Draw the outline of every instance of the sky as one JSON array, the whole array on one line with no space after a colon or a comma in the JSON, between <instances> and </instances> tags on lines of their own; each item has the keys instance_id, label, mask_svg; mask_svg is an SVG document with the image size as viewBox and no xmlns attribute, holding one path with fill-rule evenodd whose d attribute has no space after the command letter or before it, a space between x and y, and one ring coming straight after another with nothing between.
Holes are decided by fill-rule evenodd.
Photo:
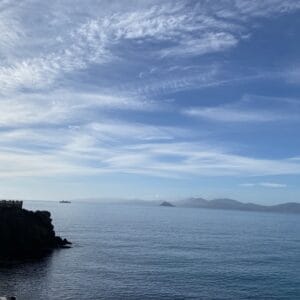
<instances>
[{"instance_id":1,"label":"sky","mask_svg":"<svg viewBox=\"0 0 300 300\"><path fill-rule=\"evenodd\" d=\"M96 198L178 199L187 197L228 198L265 204L293 201L300 202L300 87L300 0L267 0L263 1L225 0L218 1L160 0L117 0L57 0L47 1L25 0L1 0L0 8L0 198L40 199L49 200Z\"/></svg>"}]
</instances>

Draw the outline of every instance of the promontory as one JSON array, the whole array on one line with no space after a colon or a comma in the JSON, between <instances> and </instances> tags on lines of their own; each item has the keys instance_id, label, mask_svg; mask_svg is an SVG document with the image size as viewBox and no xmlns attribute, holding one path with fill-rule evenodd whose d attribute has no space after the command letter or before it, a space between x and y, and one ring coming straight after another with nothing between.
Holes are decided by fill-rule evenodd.
<instances>
[{"instance_id":1,"label":"promontory","mask_svg":"<svg viewBox=\"0 0 300 300\"><path fill-rule=\"evenodd\" d=\"M53 249L58 248L67 248L71 243L67 240L55 235L50 212L46 211L30 211L22 208L22 201L12 201L0 200L0 260L3 261L28 259L41 257Z\"/></svg>"}]
</instances>

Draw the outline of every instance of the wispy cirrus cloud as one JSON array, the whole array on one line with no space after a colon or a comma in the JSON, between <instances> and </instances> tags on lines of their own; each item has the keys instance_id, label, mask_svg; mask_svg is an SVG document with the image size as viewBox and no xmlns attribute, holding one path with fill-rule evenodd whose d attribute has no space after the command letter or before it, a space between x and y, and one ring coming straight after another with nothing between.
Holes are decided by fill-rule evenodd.
<instances>
[{"instance_id":1,"label":"wispy cirrus cloud","mask_svg":"<svg viewBox=\"0 0 300 300\"><path fill-rule=\"evenodd\" d=\"M0 68L1 92L24 88L35 89L46 88L57 80L61 75L87 68L91 64L100 64L107 63L113 58L118 56L113 49L125 41L130 41L136 44L139 40L146 43L148 38L159 41L163 40L167 41L171 39L182 39L182 36L198 29L193 22L193 17L179 11L185 6L180 4L172 6L166 4L159 8L155 6L144 11L137 11L113 14L109 16L97 19L92 19L72 30L58 39L59 48L55 47L46 51L41 48L39 54L34 57L19 59L14 63L9 65L2 65ZM191 23L190 27L186 23Z\"/></svg>"},{"instance_id":2,"label":"wispy cirrus cloud","mask_svg":"<svg viewBox=\"0 0 300 300\"><path fill-rule=\"evenodd\" d=\"M300 101L293 99L270 97L262 97L254 95L245 95L241 101L234 102L213 107L192 107L184 110L183 113L190 116L221 122L265 122L288 121L299 121L300 113Z\"/></svg>"},{"instance_id":3,"label":"wispy cirrus cloud","mask_svg":"<svg viewBox=\"0 0 300 300\"><path fill-rule=\"evenodd\" d=\"M194 142L195 138L191 132L178 127L146 125L141 123L123 122L104 119L102 122L68 126L51 126L36 128L11 129L0 132L0 158L3 162L0 168L0 177L26 176L39 176L68 175L77 176L110 173L141 174L153 176L175 178L188 178L192 176L260 176L300 174L300 166L299 161L288 157L284 159L266 159L238 154L231 151L209 146L207 142ZM186 142L188 135L191 140ZM185 142L178 142L181 138Z\"/></svg>"},{"instance_id":4,"label":"wispy cirrus cloud","mask_svg":"<svg viewBox=\"0 0 300 300\"><path fill-rule=\"evenodd\" d=\"M268 182L262 182L261 181L260 186L272 188L284 188L288 186L285 184L280 183Z\"/></svg>"},{"instance_id":5,"label":"wispy cirrus cloud","mask_svg":"<svg viewBox=\"0 0 300 300\"><path fill-rule=\"evenodd\" d=\"M277 14L288 13L288 12L296 10L300 8L300 2L298 1L293 1L289 0L283 2L279 0L267 0L262 2L258 1L251 1L251 2L243 0L239 0L235 1L236 10L241 13L245 16L254 17L268 16L272 16L277 13ZM227 15L230 16L230 14Z\"/></svg>"},{"instance_id":6,"label":"wispy cirrus cloud","mask_svg":"<svg viewBox=\"0 0 300 300\"><path fill-rule=\"evenodd\" d=\"M266 122L273 121L282 120L282 116L272 114L267 111L263 112L253 111L247 111L230 108L218 107L214 107L210 108L195 108L187 109L185 113L191 116L203 118L208 119L215 121L226 122Z\"/></svg>"},{"instance_id":7,"label":"wispy cirrus cloud","mask_svg":"<svg viewBox=\"0 0 300 300\"><path fill-rule=\"evenodd\" d=\"M233 3L224 0L208 6L204 1L197 4L182 1L166 2L158 6L154 1L152 6L148 4L140 5L135 9L126 1L116 12L113 8L104 16L96 18L91 9L87 12L85 7L81 8L88 13L84 23L82 18L78 18L78 21L67 22L68 18L64 9L60 15L56 10L58 6L63 8L64 4L49 5L34 8L39 11L45 9L54 16L51 24L54 29L48 32L52 36L51 44L48 40L45 47L39 43L26 43L31 31L35 32L37 37L41 38L41 28L28 28L29 24L25 22L25 30L20 32L18 22L24 21L27 12L25 2L20 9L16 3L11 5L9 10L10 16L13 12L15 4L17 13L13 21L5 17L0 25L5 33L0 40L0 45L22 46L27 50L22 53L35 53L22 57L20 50L15 56L16 60L0 66L0 83L1 92L10 91L17 89L41 89L58 82L65 74L70 74L86 69L95 64L99 65L120 59L126 59L132 50L142 49L148 52L153 58L157 57L156 53L161 53L163 57L170 56L189 57L222 51L235 47L248 31L247 27L242 18L251 18L265 16L297 10L299 6L297 1L278 2L268 1L261 4L256 1L250 4L244 1L237 1ZM65 25L66 32L61 31L56 36L52 37L55 26ZM120 53L118 48L127 43L127 50ZM97 3L90 2L91 7L97 8ZM148 45L154 45L151 51L147 51ZM87 4L78 3L79 7ZM73 16L71 11L69 15L75 17L79 14ZM46 26L43 22L40 26ZM159 47L154 46L159 43Z\"/></svg>"},{"instance_id":8,"label":"wispy cirrus cloud","mask_svg":"<svg viewBox=\"0 0 300 300\"><path fill-rule=\"evenodd\" d=\"M18 41L22 38L24 37L24 33L21 28L20 24L15 20L14 20L10 14L6 13L1 13L0 26L1 35L0 42L0 55L2 55L2 59L4 58L2 54L6 54L10 52L14 52L14 48L18 45Z\"/></svg>"},{"instance_id":9,"label":"wispy cirrus cloud","mask_svg":"<svg viewBox=\"0 0 300 300\"><path fill-rule=\"evenodd\" d=\"M155 103L147 102L143 99L132 96L123 96L119 94L113 95L111 92L110 94L97 92L77 92L69 90L59 90L49 93L25 93L0 99L0 127L16 127L24 125L43 124L68 124L77 121L81 124L97 118L97 115L110 110L123 110L146 111L157 110Z\"/></svg>"},{"instance_id":10,"label":"wispy cirrus cloud","mask_svg":"<svg viewBox=\"0 0 300 300\"><path fill-rule=\"evenodd\" d=\"M183 40L177 45L168 49L165 49L161 52L163 56L183 56L181 57L202 55L208 53L212 53L216 52L223 51L230 48L235 46L238 42L238 39L233 35L229 33L219 32L213 32L209 33L205 33L200 38L194 39Z\"/></svg>"}]
</instances>

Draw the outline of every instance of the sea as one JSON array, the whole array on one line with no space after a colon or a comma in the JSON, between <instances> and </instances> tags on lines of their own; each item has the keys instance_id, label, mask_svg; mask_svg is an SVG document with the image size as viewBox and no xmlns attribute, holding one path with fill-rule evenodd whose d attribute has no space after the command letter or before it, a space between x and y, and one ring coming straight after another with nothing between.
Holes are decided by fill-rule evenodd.
<instances>
[{"instance_id":1,"label":"sea","mask_svg":"<svg viewBox=\"0 0 300 300\"><path fill-rule=\"evenodd\" d=\"M233 211L138 205L93 203L74 202L70 204L62 204L55 202L26 201L24 205L26 209L50 211L57 234L73 242L72 248L56 250L48 256L40 260L2 266L0 268L0 295L16 296L18 300L105 299L264 299L300 299L300 215Z\"/></svg>"}]
</instances>

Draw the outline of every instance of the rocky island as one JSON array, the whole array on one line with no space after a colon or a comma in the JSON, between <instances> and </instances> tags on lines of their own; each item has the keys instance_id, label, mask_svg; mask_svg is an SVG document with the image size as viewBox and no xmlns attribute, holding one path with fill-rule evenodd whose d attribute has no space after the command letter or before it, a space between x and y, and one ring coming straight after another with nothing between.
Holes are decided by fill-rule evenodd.
<instances>
[{"instance_id":1,"label":"rocky island","mask_svg":"<svg viewBox=\"0 0 300 300\"><path fill-rule=\"evenodd\" d=\"M0 261L21 260L41 257L53 249L58 248L67 248L71 243L67 240L55 235L50 212L46 211L30 211L22 208L22 201L10 201L2 200L0 203Z\"/></svg>"},{"instance_id":2,"label":"rocky island","mask_svg":"<svg viewBox=\"0 0 300 300\"><path fill-rule=\"evenodd\" d=\"M160 206L167 207L173 207L176 206L170 203L171 202L164 201L160 204Z\"/></svg>"}]
</instances>

